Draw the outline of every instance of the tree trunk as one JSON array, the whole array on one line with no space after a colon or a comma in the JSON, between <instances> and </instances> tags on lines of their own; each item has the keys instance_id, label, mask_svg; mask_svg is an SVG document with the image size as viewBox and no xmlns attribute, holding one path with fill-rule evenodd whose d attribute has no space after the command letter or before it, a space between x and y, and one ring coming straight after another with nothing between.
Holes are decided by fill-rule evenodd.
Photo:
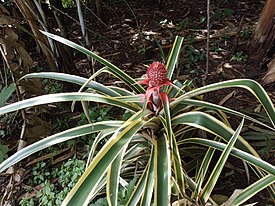
<instances>
[{"instance_id":1,"label":"tree trunk","mask_svg":"<svg viewBox=\"0 0 275 206\"><path fill-rule=\"evenodd\" d=\"M96 8L97 14L99 18L102 18L102 1L101 0L97 0L95 1L96 5Z\"/></svg>"},{"instance_id":2,"label":"tree trunk","mask_svg":"<svg viewBox=\"0 0 275 206\"><path fill-rule=\"evenodd\" d=\"M264 76L263 81L264 84L268 84L274 82L275 80L275 54L274 56L275 50L275 20L274 22L275 14L275 1L273 0L266 0L266 2L259 19L257 27L256 27L252 43L251 42L252 48L251 57L254 64L260 67L267 67L268 71L266 75ZM274 76L269 76L272 75Z\"/></svg>"},{"instance_id":3,"label":"tree trunk","mask_svg":"<svg viewBox=\"0 0 275 206\"><path fill-rule=\"evenodd\" d=\"M60 71L70 74L74 74L78 75L79 73L76 68L73 57L73 49L59 42L55 42L57 49L59 55L56 58L58 62L58 66L63 70ZM52 8L53 13L57 24L60 30L60 34L57 34L69 40L69 36L67 31L66 24L64 19L64 15L66 12L63 7L62 5L62 1L60 0L50 0L50 5ZM49 24L51 28L53 25Z\"/></svg>"},{"instance_id":4,"label":"tree trunk","mask_svg":"<svg viewBox=\"0 0 275 206\"><path fill-rule=\"evenodd\" d=\"M252 58L256 61L262 62L262 59L267 55L269 50L273 47L274 47L275 33L274 16L275 18L275 1L273 0L266 0L266 2L262 12L259 19L258 24L256 28L252 44L253 47Z\"/></svg>"},{"instance_id":5,"label":"tree trunk","mask_svg":"<svg viewBox=\"0 0 275 206\"><path fill-rule=\"evenodd\" d=\"M27 0L21 1L23 0L17 0L15 1L19 9L24 17L27 21L38 44L43 54L47 60L48 66L49 66L51 71L55 71L57 70L57 66L53 55L50 49L48 40L47 39L39 30L40 29L37 21L34 15L34 11L36 11L36 10L31 1ZM32 11L30 10L31 8L32 10Z\"/></svg>"}]
</instances>

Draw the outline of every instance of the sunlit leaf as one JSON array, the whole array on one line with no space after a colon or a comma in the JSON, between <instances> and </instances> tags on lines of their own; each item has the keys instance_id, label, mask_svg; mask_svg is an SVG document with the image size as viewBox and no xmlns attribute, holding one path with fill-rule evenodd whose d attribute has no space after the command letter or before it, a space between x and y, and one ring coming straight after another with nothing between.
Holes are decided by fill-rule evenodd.
<instances>
[{"instance_id":1,"label":"sunlit leaf","mask_svg":"<svg viewBox=\"0 0 275 206\"><path fill-rule=\"evenodd\" d=\"M168 141L164 134L160 136L155 140L155 155L154 164L155 182L154 180L155 190L154 194L155 196L155 200L154 204L160 206L165 206L170 205L170 201L171 187L170 183L171 175L171 166L170 153L168 145L169 145Z\"/></svg>"},{"instance_id":2,"label":"sunlit leaf","mask_svg":"<svg viewBox=\"0 0 275 206\"><path fill-rule=\"evenodd\" d=\"M138 84L136 84L136 81L117 67L108 61L91 51L71 41L59 36L43 31L41 31L43 34L55 40L60 42L77 50L93 58L104 65L107 66L111 73L112 73L127 84L128 86L138 93L143 93L144 91L144 89Z\"/></svg>"},{"instance_id":3,"label":"sunlit leaf","mask_svg":"<svg viewBox=\"0 0 275 206\"><path fill-rule=\"evenodd\" d=\"M62 204L62 206L69 205L73 206L78 205L88 205L90 199L93 195L98 184L101 179L106 172L110 164L112 163L122 150L129 142L134 134L138 132L139 130L146 122L140 119L132 122L117 135L114 134L112 138L107 141L103 147L98 153L72 190L70 192L65 199Z\"/></svg>"},{"instance_id":4,"label":"sunlit leaf","mask_svg":"<svg viewBox=\"0 0 275 206\"><path fill-rule=\"evenodd\" d=\"M115 106L121 107L132 111L137 111L138 109L129 103L118 100L112 97L105 96L97 94L87 93L60 93L56 94L52 94L44 95L24 100L5 106L0 108L0 115L11 112L26 108L44 104L60 102L73 101L89 101L103 103L109 104Z\"/></svg>"},{"instance_id":5,"label":"sunlit leaf","mask_svg":"<svg viewBox=\"0 0 275 206\"><path fill-rule=\"evenodd\" d=\"M270 98L266 92L260 84L253 80L247 79L237 79L233 80L230 80L212 84L198 88L184 94L171 103L172 108L173 107L180 103L182 100L187 99L209 92L227 88L231 88L238 87L246 89L249 91L258 99L265 109L270 119L273 126L274 128L275 126L275 110L272 102Z\"/></svg>"},{"instance_id":6,"label":"sunlit leaf","mask_svg":"<svg viewBox=\"0 0 275 206\"><path fill-rule=\"evenodd\" d=\"M13 155L0 164L0 172L3 172L4 170L17 163L21 160L27 157L36 152L41 151L41 150L57 144L77 137L101 131L111 129L111 128L115 129L120 126L125 122L122 121L104 121L96 123L90 124L89 124L82 126L76 127L48 137L33 144L28 146L17 152Z\"/></svg>"},{"instance_id":7,"label":"sunlit leaf","mask_svg":"<svg viewBox=\"0 0 275 206\"><path fill-rule=\"evenodd\" d=\"M205 203L207 202L217 181L226 162L235 143L240 133L244 123L244 119L243 119L236 131L230 139L227 145L223 151L219 159L215 165L215 166L204 187L200 194L201 200Z\"/></svg>"},{"instance_id":8,"label":"sunlit leaf","mask_svg":"<svg viewBox=\"0 0 275 206\"><path fill-rule=\"evenodd\" d=\"M241 205L243 203L248 200L256 194L267 187L275 183L275 176L270 174L266 176L252 184L243 190L231 204L233 206Z\"/></svg>"}]
</instances>

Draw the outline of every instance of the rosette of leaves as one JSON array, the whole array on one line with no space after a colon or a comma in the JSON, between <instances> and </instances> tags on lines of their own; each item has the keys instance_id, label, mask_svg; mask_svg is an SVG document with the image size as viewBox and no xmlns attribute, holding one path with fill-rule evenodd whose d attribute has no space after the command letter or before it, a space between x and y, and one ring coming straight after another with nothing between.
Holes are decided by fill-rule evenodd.
<instances>
[{"instance_id":1,"label":"rosette of leaves","mask_svg":"<svg viewBox=\"0 0 275 206\"><path fill-rule=\"evenodd\" d=\"M251 121L269 130L275 131L275 113L273 104L266 92L257 82L247 79L239 79L221 82L197 88L191 89L187 82L183 83L173 79L173 74L184 38L177 36L166 65L153 64L149 66L147 80L135 80L111 63L94 53L66 39L49 33L43 32L47 36L78 50L102 63L104 67L87 79L77 76L59 73L36 73L27 75L23 78L47 78L69 82L82 85L81 91L74 93L64 93L44 95L25 100L0 108L0 114L3 114L25 108L48 103L71 101L83 101L84 111L88 110L84 102L88 101L107 104L127 110L133 115L126 120L101 121L72 128L48 137L33 144L17 152L6 160L0 166L0 172L36 152L53 145L81 136L93 133L98 134L91 148L87 162L86 170L64 200L62 205L87 205L105 194L109 205L118 205L118 196L120 186L125 188L134 177L139 178L130 194L126 193L128 198L126 205L169 205L173 202L184 202L184 204L203 205L207 204L216 205L210 196L229 155L232 155L244 161L258 175L258 180L241 192L229 205L240 205L266 187L273 199L274 196L275 167L261 159L257 153L240 134L244 121ZM205 101L200 96L206 93L226 88L233 88L236 87L246 89L254 95L262 105L269 117L269 123L265 123L237 111ZM114 86L106 86L92 80L98 75L103 73L108 73L116 77L125 83L125 89ZM242 120L235 132L229 124L226 113ZM221 151L218 161L212 159L215 151ZM108 138L107 142L102 146L98 143L102 140ZM148 84L146 89L140 83ZM210 168L209 164L215 164L214 168ZM152 66L157 69L152 71Z\"/></svg>"}]
</instances>

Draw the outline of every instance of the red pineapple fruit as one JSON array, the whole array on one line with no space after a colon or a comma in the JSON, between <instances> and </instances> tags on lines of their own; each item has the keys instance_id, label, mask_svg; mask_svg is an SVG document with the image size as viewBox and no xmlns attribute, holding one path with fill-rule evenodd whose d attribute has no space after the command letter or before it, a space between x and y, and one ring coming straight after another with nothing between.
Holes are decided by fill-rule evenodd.
<instances>
[{"instance_id":1,"label":"red pineapple fruit","mask_svg":"<svg viewBox=\"0 0 275 206\"><path fill-rule=\"evenodd\" d=\"M147 90L151 88L155 88L158 92L160 88L161 87L165 85L172 85L172 84L168 78L166 77L167 73L167 69L166 69L165 65L159 62L154 62L148 67L147 72L147 79L144 80L139 83L141 84L145 84L149 86L149 87Z\"/></svg>"},{"instance_id":2,"label":"red pineapple fruit","mask_svg":"<svg viewBox=\"0 0 275 206\"><path fill-rule=\"evenodd\" d=\"M159 62L154 62L148 67L147 72L147 79L144 80L139 83L148 85L148 87L145 96L148 102L148 104L151 110L157 113L161 107L161 103L164 99L168 99L166 98L162 98L168 95L167 94L159 91L162 86L167 85L173 85L171 81L167 78L167 71L166 66ZM161 99L162 101L159 100Z\"/></svg>"},{"instance_id":3,"label":"red pineapple fruit","mask_svg":"<svg viewBox=\"0 0 275 206\"><path fill-rule=\"evenodd\" d=\"M147 71L147 77L149 81L149 87L154 87L161 86L165 84L167 80L169 81L166 76L167 72L166 68L165 67L162 63L158 62L155 62L151 64Z\"/></svg>"}]
</instances>

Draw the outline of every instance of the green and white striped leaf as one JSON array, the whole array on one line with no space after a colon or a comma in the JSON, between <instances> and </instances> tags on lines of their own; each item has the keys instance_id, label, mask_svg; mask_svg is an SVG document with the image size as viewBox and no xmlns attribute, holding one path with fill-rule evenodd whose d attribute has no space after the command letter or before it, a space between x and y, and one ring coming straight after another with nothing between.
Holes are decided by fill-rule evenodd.
<instances>
[{"instance_id":1,"label":"green and white striped leaf","mask_svg":"<svg viewBox=\"0 0 275 206\"><path fill-rule=\"evenodd\" d=\"M105 130L100 132L94 140L89 152L89 153L86 165L86 170L92 160L95 154L96 150L97 147L101 140L104 140L102 139L106 138L115 132L115 130L113 129L109 130Z\"/></svg>"},{"instance_id":2,"label":"green and white striped leaf","mask_svg":"<svg viewBox=\"0 0 275 206\"><path fill-rule=\"evenodd\" d=\"M136 185L134 190L130 196L130 197L126 205L127 206L135 206L137 205L144 190L144 189L146 182L146 178L148 167L146 167L141 176L137 184Z\"/></svg>"},{"instance_id":3,"label":"green and white striped leaf","mask_svg":"<svg viewBox=\"0 0 275 206\"><path fill-rule=\"evenodd\" d=\"M17 152L13 155L0 164L0 172L1 172L25 158L36 152L41 151L41 150L57 144L71 139L89 134L98 132L111 129L115 129L121 126L124 122L122 121L103 121L97 123L89 124L73 128L56 134L48 137L33 144L28 146Z\"/></svg>"},{"instance_id":4,"label":"green and white striped leaf","mask_svg":"<svg viewBox=\"0 0 275 206\"><path fill-rule=\"evenodd\" d=\"M271 130L275 131L275 127L271 127L261 121L258 120L242 113L232 109L228 108L215 104L199 100L189 99L185 99L183 100L171 110L171 113L175 115L176 114L178 113L187 106L194 105L192 106L204 107L208 109L212 109L217 111L221 111L225 112L229 114L235 115L241 117L243 117L249 120L265 127Z\"/></svg>"},{"instance_id":5,"label":"green and white striped leaf","mask_svg":"<svg viewBox=\"0 0 275 206\"><path fill-rule=\"evenodd\" d=\"M231 156L232 155L253 165L258 168L267 172L275 176L275 166L261 159L260 158L246 152L236 148L233 148L231 152ZM218 150L222 151L225 149L226 145L223 143L218 142L211 140L199 138L187 138L189 139L182 140L181 143L188 144L192 144L192 143L201 145L211 147Z\"/></svg>"},{"instance_id":6,"label":"green and white striped leaf","mask_svg":"<svg viewBox=\"0 0 275 206\"><path fill-rule=\"evenodd\" d=\"M26 78L44 78L57 80L75 84L79 85L83 85L87 80L88 79L75 75L67 74L63 73L53 72L41 72L39 73L34 73L28 74L21 78L21 79ZM112 89L106 86L94 81L90 81L86 86L98 92L98 93L113 97L119 96L121 95Z\"/></svg>"},{"instance_id":7,"label":"green and white striped leaf","mask_svg":"<svg viewBox=\"0 0 275 206\"><path fill-rule=\"evenodd\" d=\"M123 157L126 149L128 145L125 145L121 152L119 154L115 159L109 168L107 174L107 184L106 189L107 199L110 206L117 206L118 200L118 190L119 184L120 172L121 170Z\"/></svg>"},{"instance_id":8,"label":"green and white striped leaf","mask_svg":"<svg viewBox=\"0 0 275 206\"><path fill-rule=\"evenodd\" d=\"M151 199L153 192L153 181L154 177L153 168L154 160L152 155L154 154L153 151L154 151L153 148L152 148L150 157L146 167L141 176L137 184L126 205L127 206L136 206L138 203L142 195L142 199L140 205L150 205Z\"/></svg>"},{"instance_id":9,"label":"green and white striped leaf","mask_svg":"<svg viewBox=\"0 0 275 206\"><path fill-rule=\"evenodd\" d=\"M114 65L108 61L91 51L71 41L59 36L43 31L41 31L43 34L55 40L60 42L77 50L89 56L90 56L99 62L108 67L109 71L116 76L125 83L136 92L139 93L144 93L144 89L138 84L136 84L136 81L124 72Z\"/></svg>"},{"instance_id":10,"label":"green and white striped leaf","mask_svg":"<svg viewBox=\"0 0 275 206\"><path fill-rule=\"evenodd\" d=\"M134 102L140 103L140 105L141 105L144 98L143 96L139 95L133 95L131 96L125 96L115 97L115 99L125 102L131 103ZM142 108L141 106L140 109Z\"/></svg>"},{"instance_id":11,"label":"green and white striped leaf","mask_svg":"<svg viewBox=\"0 0 275 206\"><path fill-rule=\"evenodd\" d=\"M177 116L172 119L172 124L173 126L179 124L185 124L204 130L220 137L227 141L229 141L234 132L232 129L227 126L222 122L210 115L202 112L196 111L192 111L194 112L188 112ZM240 136L239 136L237 141L236 144L237 147L250 152L254 155L258 157L260 157L259 156L255 150L249 145L249 143Z\"/></svg>"},{"instance_id":12,"label":"green and white striped leaf","mask_svg":"<svg viewBox=\"0 0 275 206\"><path fill-rule=\"evenodd\" d=\"M183 169L182 162L178 146L177 141L174 135L173 138L173 150L171 156L173 168L175 176L176 182L178 185L179 191L181 194L181 195L185 194L185 181L184 177L186 176L184 173Z\"/></svg>"},{"instance_id":13,"label":"green and white striped leaf","mask_svg":"<svg viewBox=\"0 0 275 206\"><path fill-rule=\"evenodd\" d=\"M154 184L154 158L155 160L154 154L155 156L154 145L151 150L151 155L148 164L148 168L146 172L146 179L144 192L143 192L141 200L141 206L150 206L151 204L153 194Z\"/></svg>"},{"instance_id":14,"label":"green and white striped leaf","mask_svg":"<svg viewBox=\"0 0 275 206\"><path fill-rule=\"evenodd\" d=\"M263 106L267 113L274 128L275 126L275 110L272 102L270 98L264 89L260 84L253 80L247 79L237 79L233 80L230 80L212 84L199 88L193 90L184 94L171 103L172 108L181 102L182 100L187 99L209 92L227 88L231 88L238 87L246 89L252 93L259 101Z\"/></svg>"},{"instance_id":15,"label":"green and white striped leaf","mask_svg":"<svg viewBox=\"0 0 275 206\"><path fill-rule=\"evenodd\" d=\"M171 122L170 110L169 105L169 101L168 97L166 93L161 92L160 94L160 98L162 102L164 113L164 119L160 119L163 120L163 124L164 128L165 128L169 143L170 147L171 147L174 145L172 144L173 140L173 134Z\"/></svg>"},{"instance_id":16,"label":"green and white striped leaf","mask_svg":"<svg viewBox=\"0 0 275 206\"><path fill-rule=\"evenodd\" d=\"M183 37L179 36L176 36L172 49L168 58L167 65L166 63L167 71L167 78L171 80L172 76L174 72L174 70L178 61L179 53L180 55L181 48L183 41Z\"/></svg>"},{"instance_id":17,"label":"green and white striped leaf","mask_svg":"<svg viewBox=\"0 0 275 206\"><path fill-rule=\"evenodd\" d=\"M123 162L124 166L126 164L130 164L136 161L138 161L143 158L141 157L149 156L147 152L143 151L146 149L149 148L148 146L141 143L136 143L132 144L132 140L125 154L124 155ZM136 138L136 134L133 138L133 139Z\"/></svg>"},{"instance_id":18,"label":"green and white striped leaf","mask_svg":"<svg viewBox=\"0 0 275 206\"><path fill-rule=\"evenodd\" d=\"M195 198L197 202L199 199L199 195L201 191L203 182L205 181L205 177L208 170L209 171L208 169L215 151L215 149L211 148L209 148L206 153L201 164L198 174L196 176L195 182L197 183L196 188L196 190L194 192L194 200ZM216 141L221 138L217 137L216 137L214 141Z\"/></svg>"},{"instance_id":19,"label":"green and white striped leaf","mask_svg":"<svg viewBox=\"0 0 275 206\"><path fill-rule=\"evenodd\" d=\"M138 111L138 108L134 107L132 104L118 100L117 99L112 97L89 93L60 93L56 94L52 94L44 95L24 100L5 106L0 108L0 115L15 111L26 108L30 107L44 104L60 102L73 101L89 101L101 103L104 103L123 108L132 111Z\"/></svg>"},{"instance_id":20,"label":"green and white striped leaf","mask_svg":"<svg viewBox=\"0 0 275 206\"><path fill-rule=\"evenodd\" d=\"M246 201L248 200L256 194L267 187L275 183L275 176L270 174L264 177L252 184L248 187L243 190L231 204L231 206L238 206L242 204Z\"/></svg>"},{"instance_id":21,"label":"green and white striped leaf","mask_svg":"<svg viewBox=\"0 0 275 206\"><path fill-rule=\"evenodd\" d=\"M159 118L162 120L168 139L171 152L171 159L173 167L176 177L177 183L179 186L181 194L184 194L184 173L183 175L181 160L179 152L178 147L172 128L170 112L169 101L168 96L164 93L160 93L160 97L163 105L163 109L165 118Z\"/></svg>"},{"instance_id":22,"label":"green and white striped leaf","mask_svg":"<svg viewBox=\"0 0 275 206\"><path fill-rule=\"evenodd\" d=\"M129 124L128 126L122 129L119 129L120 133L116 135L114 134L111 139L109 139L95 157L87 169L67 196L63 202L62 206L68 205L69 206L81 205L85 206L89 204L90 199L93 195L97 186L111 164L123 149L126 144L127 146L133 136L133 135L137 133L146 122L141 119L138 119Z\"/></svg>"},{"instance_id":23,"label":"green and white striped leaf","mask_svg":"<svg viewBox=\"0 0 275 206\"><path fill-rule=\"evenodd\" d=\"M109 86L107 87L118 93L119 94L121 95L119 96L133 96L134 94L134 93L127 90L123 88L113 86Z\"/></svg>"},{"instance_id":24,"label":"green and white striped leaf","mask_svg":"<svg viewBox=\"0 0 275 206\"><path fill-rule=\"evenodd\" d=\"M155 196L154 201L154 205L159 206L165 206L170 205L171 185L170 181L171 179L171 164L170 155L169 144L167 139L164 134L160 136L155 140L154 141L155 148L154 167L155 179L154 184L155 188L154 193Z\"/></svg>"},{"instance_id":25,"label":"green and white striped leaf","mask_svg":"<svg viewBox=\"0 0 275 206\"><path fill-rule=\"evenodd\" d=\"M227 145L223 151L221 155L212 172L199 196L201 197L200 199L205 203L207 202L211 194L225 164L234 145L240 133L244 123L244 119L243 119L236 131L233 135L229 141Z\"/></svg>"}]
</instances>

